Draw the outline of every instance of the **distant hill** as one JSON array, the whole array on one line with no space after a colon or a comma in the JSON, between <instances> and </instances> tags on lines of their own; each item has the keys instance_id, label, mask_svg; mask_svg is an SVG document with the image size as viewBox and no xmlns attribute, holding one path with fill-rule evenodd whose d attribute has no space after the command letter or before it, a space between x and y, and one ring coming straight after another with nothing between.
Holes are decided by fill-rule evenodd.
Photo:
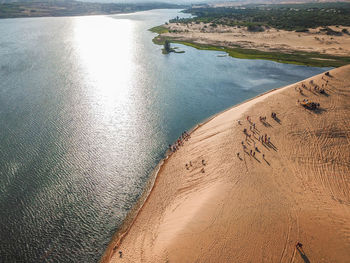
<instances>
[{"instance_id":1,"label":"distant hill","mask_svg":"<svg viewBox=\"0 0 350 263\"><path fill-rule=\"evenodd\" d=\"M30 17L57 16L76 16L85 15L108 14L124 13L164 8L170 9L173 8L185 8L189 6L175 4L155 2L151 3L103 3L83 2L67 0L54 0L56 1L44 0L39 1L33 0L0 0L2 2L0 5L0 18Z\"/></svg>"},{"instance_id":2,"label":"distant hill","mask_svg":"<svg viewBox=\"0 0 350 263\"><path fill-rule=\"evenodd\" d=\"M247 0L227 1L219 1L221 0L215 1L216 0L212 1L208 1L207 5L203 2L202 6L204 5L212 7L225 7L242 5L253 4L284 4L303 3L315 3L336 2L350 2L350 0Z\"/></svg>"}]
</instances>

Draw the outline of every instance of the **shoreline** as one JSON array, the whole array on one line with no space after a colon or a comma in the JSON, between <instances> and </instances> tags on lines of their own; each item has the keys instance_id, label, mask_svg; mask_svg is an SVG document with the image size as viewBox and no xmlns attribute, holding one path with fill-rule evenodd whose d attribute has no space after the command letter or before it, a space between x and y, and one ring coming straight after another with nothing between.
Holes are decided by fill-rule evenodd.
<instances>
[{"instance_id":1,"label":"shoreline","mask_svg":"<svg viewBox=\"0 0 350 263\"><path fill-rule=\"evenodd\" d=\"M186 170L182 171L184 168L176 168L172 166L180 160L186 160L187 157L182 156L186 153L186 155L190 154L192 157L193 153L187 152L191 149L194 149L198 147L198 143L204 139L206 140L205 145L212 147L211 141L215 142L219 139L214 139L211 134L222 134L221 129L237 129L232 127L232 124L227 123L226 118L235 114L233 118L240 118L248 112L251 114L250 112L254 110L253 106L262 102L267 103L266 101L273 101L275 97L282 98L288 93L294 94L297 91L292 88L299 85L316 79L320 80L322 73L305 80L283 87L266 92L255 97L233 106L212 116L200 123L194 126L190 133L191 137L179 151L167 158L164 162L160 163L160 168L156 174L156 177L151 190L145 201L136 216L133 220L127 231L118 242L120 246L114 252L114 254L108 254L109 258L104 257L100 262L117 262L119 257L116 255L119 249L123 251L123 260L125 256L126 262L132 262L147 261L147 258L154 258L154 262L162 262L169 259L179 261L179 256L193 257L197 255L200 250L196 249L197 241L193 241L190 234L193 232L192 220L196 227L198 223L203 224L206 220L202 221L208 216L214 215L210 212L208 215L207 210L212 211L216 205L211 204L211 202L207 203L210 200L219 200L227 187L227 185L219 181L210 179L210 184L204 184L207 186L196 191L191 188L187 190L182 190L180 189L187 189L188 180L194 176L201 176L195 180L206 180L205 178L213 173L217 173L217 169L210 171L209 169L209 174L202 178L201 173L192 175L187 179L183 175L177 179L182 173L186 172ZM288 238L288 246L283 249L282 258L291 254L293 258L298 256L296 252L291 250L294 238ZM336 252L337 250L336 246L340 246L342 249L348 245L347 243L340 243L331 238L335 245L331 242L331 246ZM170 251L185 251L188 247L192 247L197 252L183 254L183 252L174 254ZM300 217L296 226L294 223L290 226L293 230L296 227L300 228L301 224L305 228L303 223L306 219ZM333 254L324 249L325 253L330 257L339 258L344 257L344 253ZM257 172L247 172L250 168L246 167L247 171L241 170L238 167L238 172L246 173L245 179L247 175L252 175ZM196 235L194 240L201 241L199 243L205 244L206 236L199 240ZM209 155L205 159L209 158L208 162L209 166L205 168L206 172L212 162ZM303 238L298 234L297 237L299 241L307 240L307 236ZM307 224L305 229L313 229L314 221L313 224ZM301 106L294 106L299 111L304 112ZM255 222L254 218L243 219L244 224L248 220L254 220L251 222ZM314 255L322 254L320 251L316 249ZM318 235L317 231L312 231L311 235ZM267 155L268 160L270 161L270 155L275 153L272 152ZM292 214L296 213L299 209L294 208ZM290 223L290 220L294 221L294 216L286 221ZM252 205L253 203L247 201L248 207ZM178 238L177 237L183 230L186 235L181 234ZM283 243L277 240L276 246ZM337 72L340 70L336 69L329 72ZM316 238L309 238L309 243ZM116 244L116 239L109 244ZM254 163L248 163L248 166L255 165ZM284 222L280 223L276 225L283 226ZM163 196L166 200L161 200L160 196ZM155 224L154 220L162 220ZM334 225L339 229L338 222ZM205 138L211 138L209 143ZM229 237L225 231L222 234ZM185 262L192 262L194 261L189 259ZM175 219L176 224L170 223ZM218 231L220 232L220 224L215 227L219 227ZM179 189L181 191L179 196L177 197ZM222 240L220 238L219 232L218 236L218 240ZM349 66L344 69L349 71ZM283 200L278 200L277 205ZM342 205L336 204L337 208ZM319 244L321 250L322 252L322 245ZM291 183L296 183L293 181L288 180ZM322 236L321 241L324 240L324 236ZM180 171L173 171L174 168ZM225 180L232 180L225 177ZM282 126L277 126L276 128L284 127ZM167 174L172 170L172 174ZM208 232L207 231L202 233L203 235ZM282 182L286 179L281 178ZM224 203L222 204L231 205L228 203ZM188 239L183 240L184 236ZM219 129L216 133L213 129L215 130ZM242 194L247 192L245 191L240 193ZM187 196L185 200L183 195ZM308 204L314 202L305 202ZM287 189L292 186L288 185ZM325 102L328 98L324 98ZM283 118L281 122L285 122ZM177 163L175 167L179 167ZM271 233L279 233L279 231ZM325 238L329 238L326 234ZM271 169L268 166L266 169ZM300 177L298 174L297 180ZM159 189L164 189L167 191L161 190ZM168 193L169 189L172 191ZM239 226L239 219L237 223ZM266 183L270 186L270 183ZM245 233L242 238L246 235ZM332 88L334 88L332 83ZM165 185L163 184L169 182ZM340 193L336 195L341 195ZM201 219L204 215L205 217ZM325 229L330 229L329 227ZM300 231L299 229L296 233Z\"/></svg>"},{"instance_id":2,"label":"shoreline","mask_svg":"<svg viewBox=\"0 0 350 263\"><path fill-rule=\"evenodd\" d=\"M120 229L114 234L99 262L104 263L110 262L111 259L116 253L123 240L127 235L137 218L148 201L157 182L159 175L169 159L175 153L171 153L168 149L165 153L165 157L161 159L152 172L146 184L145 190L135 205L128 214L122 224ZM265 99L261 97L272 95L274 92L280 92L295 85L297 85L310 80L318 76L324 75L324 72L319 74L289 85L269 90L249 99L243 101L219 112L214 114L193 126L188 132L190 136L197 130L204 125L208 123L217 117L231 110L248 103L258 99ZM241 113L243 116L244 112Z\"/></svg>"},{"instance_id":3,"label":"shoreline","mask_svg":"<svg viewBox=\"0 0 350 263\"><path fill-rule=\"evenodd\" d=\"M159 25L148 30L159 35L153 38L152 42L158 45L163 45L166 39L170 42L189 46L201 50L209 50L226 52L231 57L242 59L258 59L269 60L281 63L310 66L321 67L338 67L346 65L350 63L350 57L335 55L318 53L317 51L308 52L299 50L291 50L287 52L284 49L272 48L268 50L261 50L252 46L250 47L242 46L238 43L231 43L231 41L220 40L207 40L202 37L197 38L190 35L193 33L174 33L169 33L169 29L163 25ZM261 43L264 45L268 45L263 42ZM209 33L205 33L204 36Z\"/></svg>"},{"instance_id":4,"label":"shoreline","mask_svg":"<svg viewBox=\"0 0 350 263\"><path fill-rule=\"evenodd\" d=\"M21 2L6 3L0 4L0 20L8 19L29 18L47 18L68 17L91 16L105 16L118 15L129 14L160 9L177 9L181 10L185 7L180 5L178 6L169 4L167 7L165 3L160 3L159 7L156 5L153 7L145 7L141 5L129 4L128 6L124 6L117 3L103 3L83 2L75 1L74 4L79 4L84 6L89 9L96 9L83 12L79 9L75 9L77 7L70 5L64 6L66 5L60 6L61 5L53 6L48 5L44 6L37 6L35 2L31 3ZM7 8L12 10L13 14L8 14L4 11L1 10L2 7ZM101 11L101 9L104 5L107 9L112 8L111 10L105 11ZM63 9L67 9L65 14L63 10ZM74 8L73 11L68 8ZM118 9L112 9L114 8L120 8ZM64 13L59 13L62 11Z\"/></svg>"}]
</instances>

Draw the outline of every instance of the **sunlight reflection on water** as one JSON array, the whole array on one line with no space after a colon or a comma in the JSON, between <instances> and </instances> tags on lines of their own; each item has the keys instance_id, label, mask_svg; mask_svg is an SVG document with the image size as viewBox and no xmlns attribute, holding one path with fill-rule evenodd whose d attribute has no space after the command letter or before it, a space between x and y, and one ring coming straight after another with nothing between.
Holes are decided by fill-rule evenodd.
<instances>
[{"instance_id":1,"label":"sunlight reflection on water","mask_svg":"<svg viewBox=\"0 0 350 263\"><path fill-rule=\"evenodd\" d=\"M107 17L95 16L91 17L86 17L75 20L74 33L74 41L83 66L86 72L85 81L89 89L90 96L93 100L92 105L98 113L99 117L103 117L104 121L109 121L115 113L115 109L116 105L128 105L130 108L130 89L132 89L135 64L133 57L133 23L129 20L118 20ZM117 112L121 115L117 116L125 121L128 117L128 110L125 106L122 112Z\"/></svg>"}]
</instances>

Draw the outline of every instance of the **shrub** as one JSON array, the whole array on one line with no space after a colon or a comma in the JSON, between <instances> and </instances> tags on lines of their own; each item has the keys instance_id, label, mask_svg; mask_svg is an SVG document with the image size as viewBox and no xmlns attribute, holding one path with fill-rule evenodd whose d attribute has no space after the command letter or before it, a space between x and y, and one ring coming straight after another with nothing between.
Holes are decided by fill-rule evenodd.
<instances>
[{"instance_id":1,"label":"shrub","mask_svg":"<svg viewBox=\"0 0 350 263\"><path fill-rule=\"evenodd\" d=\"M247 30L251 32L263 32L264 30L264 28L262 26L258 25L248 25Z\"/></svg>"},{"instance_id":2,"label":"shrub","mask_svg":"<svg viewBox=\"0 0 350 263\"><path fill-rule=\"evenodd\" d=\"M299 28L301 29L296 29L295 32L309 32L309 29L305 28Z\"/></svg>"}]
</instances>

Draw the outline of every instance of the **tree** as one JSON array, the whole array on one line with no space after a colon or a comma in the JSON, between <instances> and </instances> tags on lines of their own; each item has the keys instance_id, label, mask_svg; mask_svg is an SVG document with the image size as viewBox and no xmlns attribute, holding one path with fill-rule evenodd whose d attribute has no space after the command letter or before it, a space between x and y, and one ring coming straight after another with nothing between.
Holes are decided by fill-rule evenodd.
<instances>
[{"instance_id":1,"label":"tree","mask_svg":"<svg viewBox=\"0 0 350 263\"><path fill-rule=\"evenodd\" d=\"M165 40L164 45L164 49L168 54L171 50L170 44L169 40Z\"/></svg>"}]
</instances>

